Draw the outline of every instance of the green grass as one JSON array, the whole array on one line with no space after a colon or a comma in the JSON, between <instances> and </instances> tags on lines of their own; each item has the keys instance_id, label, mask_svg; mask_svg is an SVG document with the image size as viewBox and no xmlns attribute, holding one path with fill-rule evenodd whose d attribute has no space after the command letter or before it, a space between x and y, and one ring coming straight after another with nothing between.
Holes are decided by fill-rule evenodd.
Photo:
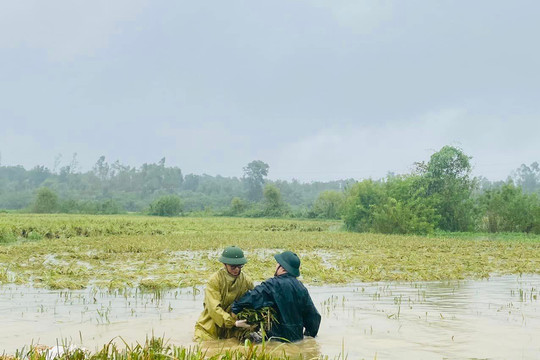
<instances>
[{"instance_id":1,"label":"green grass","mask_svg":"<svg viewBox=\"0 0 540 360\"><path fill-rule=\"evenodd\" d=\"M247 340L243 347L231 349L219 349L218 353L213 353L202 346L188 347L176 346L168 344L161 338L153 338L149 339L143 344L129 345L125 343L125 347L120 349L112 342L105 344L101 350L94 353L90 353L86 351L79 349L64 353L59 359L70 360L105 360L109 359L122 360L238 360L279 360L306 359L302 355L294 357L286 354L285 351L278 347L268 348L266 344L258 345L254 345ZM15 355L0 355L0 360L16 360L20 359L37 360L47 360L47 349L30 346L28 350L24 349L17 351ZM315 359L329 359L326 356L320 355Z\"/></svg>"},{"instance_id":2,"label":"green grass","mask_svg":"<svg viewBox=\"0 0 540 360\"><path fill-rule=\"evenodd\" d=\"M351 233L342 231L339 221L311 221L279 219L203 218L168 218L127 216L33 215L0 214L0 283L30 284L57 289L78 289L92 285L103 288L116 289L134 286L146 291L158 292L164 289L204 284L207 278L222 265L216 260L223 247L237 245L244 249L249 261L243 270L258 282L273 275L275 262L272 255L286 249L297 252L302 260L301 273L304 282L313 284L364 281L403 281L480 278L496 274L540 273L540 237L517 234L442 234L432 237Z\"/></svg>"}]
</instances>

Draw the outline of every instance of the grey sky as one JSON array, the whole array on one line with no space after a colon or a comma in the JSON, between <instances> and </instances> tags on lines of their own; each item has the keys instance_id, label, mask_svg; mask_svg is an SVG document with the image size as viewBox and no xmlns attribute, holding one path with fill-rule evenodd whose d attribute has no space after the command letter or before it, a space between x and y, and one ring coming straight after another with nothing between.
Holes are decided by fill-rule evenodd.
<instances>
[{"instance_id":1,"label":"grey sky","mask_svg":"<svg viewBox=\"0 0 540 360\"><path fill-rule=\"evenodd\" d=\"M387 172L408 173L413 162L427 160L432 153L447 144L458 146L474 159L475 174L494 180L503 179L521 164L540 160L540 92L539 1L346 1L342 0L236 1L174 1L116 0L82 1L0 0L0 148L2 165L21 164L28 168L41 163L51 168L58 153L66 165L76 151L82 170L89 170L100 156L137 166L166 157L168 165L178 166L185 172L241 176L243 166L255 158L268 162L272 179L327 180L346 178L382 178Z\"/></svg>"}]
</instances>

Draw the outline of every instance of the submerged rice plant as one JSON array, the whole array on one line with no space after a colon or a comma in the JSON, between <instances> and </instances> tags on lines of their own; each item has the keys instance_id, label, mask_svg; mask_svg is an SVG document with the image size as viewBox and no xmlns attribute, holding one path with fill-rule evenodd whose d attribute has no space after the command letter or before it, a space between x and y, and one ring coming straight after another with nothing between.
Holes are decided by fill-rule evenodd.
<instances>
[{"instance_id":1,"label":"submerged rice plant","mask_svg":"<svg viewBox=\"0 0 540 360\"><path fill-rule=\"evenodd\" d=\"M294 250L302 260L301 274L303 282L312 284L381 281L408 281L477 278L485 278L493 274L540 273L540 236L506 235L496 236L479 234L437 237L389 235L335 231L340 221L328 221L275 219L207 218L156 218L140 216L34 215L0 214L0 233L19 239L6 243L0 241L0 267L10 271L0 273L0 283L28 284L56 289L81 289L91 286L108 289L137 288L142 291L159 293L165 289L190 287L203 284L213 272L222 266L216 259L223 248L230 245L238 245L245 251L248 261L243 270L255 281L261 281L273 275L275 262L272 254L285 250ZM29 241L29 237L39 239Z\"/></svg>"}]
</instances>

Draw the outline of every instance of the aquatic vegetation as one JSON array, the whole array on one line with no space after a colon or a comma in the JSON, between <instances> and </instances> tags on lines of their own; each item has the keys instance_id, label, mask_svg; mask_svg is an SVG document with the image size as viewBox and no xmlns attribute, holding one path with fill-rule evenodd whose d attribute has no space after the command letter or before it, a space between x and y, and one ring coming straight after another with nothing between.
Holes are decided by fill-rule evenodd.
<instances>
[{"instance_id":1,"label":"aquatic vegetation","mask_svg":"<svg viewBox=\"0 0 540 360\"><path fill-rule=\"evenodd\" d=\"M274 219L208 218L157 218L137 216L24 215L0 214L0 234L6 234L18 240L0 244L0 283L28 284L56 289L78 289L93 287L115 290L127 288L137 288L141 291L158 294L165 289L184 288L203 284L210 275L222 266L216 259L224 247L234 244L243 248L249 261L243 270L257 282L273 276L275 262L272 255L286 249L293 249L302 259L302 281L309 284L385 281L403 281L486 278L494 274L515 274L540 273L540 237L504 234L495 236L483 234L444 234L434 237L372 234L335 231L342 224L338 221L326 221ZM29 240L30 233L41 234L41 239Z\"/></svg>"},{"instance_id":2,"label":"aquatic vegetation","mask_svg":"<svg viewBox=\"0 0 540 360\"><path fill-rule=\"evenodd\" d=\"M276 348L268 349L265 343L256 346L247 339L243 347L232 349L223 349L214 355L202 345L191 347L186 347L170 345L162 338L157 338L153 337L146 340L144 344L130 345L124 342L125 347L120 348L112 341L104 345L102 349L94 353L91 353L84 349L72 346L58 346L61 350L61 356L57 358L68 360L103 360L110 359L121 360L125 359L164 360L166 359L185 360L283 360L302 359L304 357L292 357L283 352L276 351ZM21 359L36 360L48 360L53 349L41 346L30 346L29 350L23 349L16 352L14 356L8 355L0 355L0 360L17 360ZM329 359L325 356L321 356L316 359Z\"/></svg>"}]
</instances>

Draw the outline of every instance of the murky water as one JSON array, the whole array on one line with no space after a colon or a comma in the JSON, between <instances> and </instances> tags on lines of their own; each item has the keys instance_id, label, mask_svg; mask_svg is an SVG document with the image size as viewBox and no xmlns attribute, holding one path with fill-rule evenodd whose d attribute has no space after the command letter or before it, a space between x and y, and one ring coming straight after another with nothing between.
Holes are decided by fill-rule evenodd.
<instances>
[{"instance_id":1,"label":"murky water","mask_svg":"<svg viewBox=\"0 0 540 360\"><path fill-rule=\"evenodd\" d=\"M540 275L492 277L488 280L447 281L408 283L370 283L341 286L310 287L310 292L323 318L318 337L293 344L279 345L275 351L314 357L323 354L333 358L343 352L351 359L459 359L468 358L511 359L540 359ZM64 341L83 345L92 351L118 336L130 343L143 342L146 336L165 336L171 344L192 346L193 326L202 308L202 293L196 288L184 289L155 294L132 291L124 294L90 290L63 292L16 286L0 286L0 349L10 353L32 343L52 345ZM211 349L237 345L233 340L206 343Z\"/></svg>"}]
</instances>

